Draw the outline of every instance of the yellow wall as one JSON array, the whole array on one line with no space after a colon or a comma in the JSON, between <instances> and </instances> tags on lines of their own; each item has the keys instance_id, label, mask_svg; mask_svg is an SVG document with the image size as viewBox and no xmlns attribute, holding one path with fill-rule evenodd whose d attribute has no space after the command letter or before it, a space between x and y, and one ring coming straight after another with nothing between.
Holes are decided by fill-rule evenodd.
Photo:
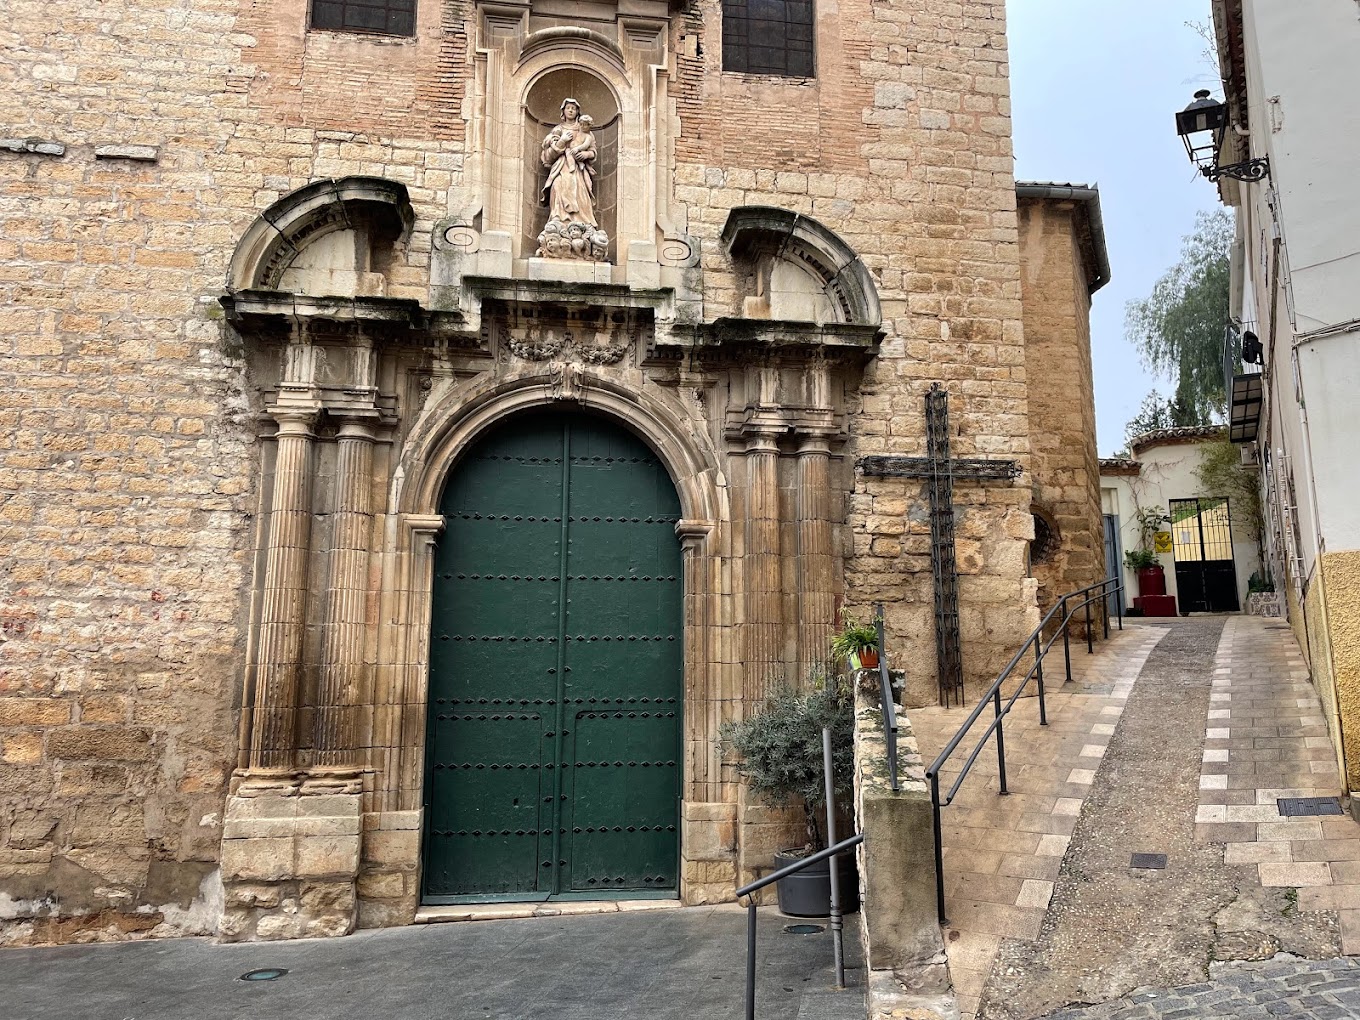
<instances>
[{"instance_id":1,"label":"yellow wall","mask_svg":"<svg viewBox=\"0 0 1360 1020\"><path fill-rule=\"evenodd\" d=\"M1313 624L1311 613L1309 632L1322 631L1326 639L1326 647L1316 647L1313 658L1315 682L1321 692L1324 683L1334 690L1335 712L1341 731L1339 745L1350 790L1360 789L1360 550L1324 553L1321 559L1322 597L1325 613L1320 626Z\"/></svg>"}]
</instances>

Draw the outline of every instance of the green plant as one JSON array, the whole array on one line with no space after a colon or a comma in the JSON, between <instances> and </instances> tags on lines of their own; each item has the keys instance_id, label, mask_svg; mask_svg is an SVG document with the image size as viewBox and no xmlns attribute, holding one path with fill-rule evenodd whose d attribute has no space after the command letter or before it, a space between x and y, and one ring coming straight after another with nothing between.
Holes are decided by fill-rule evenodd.
<instances>
[{"instance_id":1,"label":"green plant","mask_svg":"<svg viewBox=\"0 0 1360 1020\"><path fill-rule=\"evenodd\" d=\"M1259 572L1254 572L1249 579L1248 584L1248 589L1249 593L1272 593L1276 590L1273 581L1268 576L1264 576Z\"/></svg>"},{"instance_id":2,"label":"green plant","mask_svg":"<svg viewBox=\"0 0 1360 1020\"><path fill-rule=\"evenodd\" d=\"M877 648L877 630L875 624L859 624L854 617L847 614L843 618L844 625L840 633L833 638L830 651L835 658L847 658L853 654Z\"/></svg>"},{"instance_id":3,"label":"green plant","mask_svg":"<svg viewBox=\"0 0 1360 1020\"><path fill-rule=\"evenodd\" d=\"M757 712L744 720L724 724L719 734L725 746L741 756L737 767L755 797L774 807L802 802L810 852L826 847L819 818L825 808L822 733L823 726L831 729L834 791L838 803L848 803L853 791L853 748L854 716L852 699L844 686L816 674L811 680L813 689L801 693L783 682L769 693Z\"/></svg>"},{"instance_id":4,"label":"green plant","mask_svg":"<svg viewBox=\"0 0 1360 1020\"><path fill-rule=\"evenodd\" d=\"M1150 550L1141 548L1127 551L1125 555L1125 563L1130 569L1137 570L1152 568L1158 565L1157 555Z\"/></svg>"}]
</instances>

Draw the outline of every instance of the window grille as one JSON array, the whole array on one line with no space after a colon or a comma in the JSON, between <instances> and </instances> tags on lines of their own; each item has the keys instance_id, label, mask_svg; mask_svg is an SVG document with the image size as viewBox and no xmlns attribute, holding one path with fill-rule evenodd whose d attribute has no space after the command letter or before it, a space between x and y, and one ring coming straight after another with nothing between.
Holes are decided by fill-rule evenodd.
<instances>
[{"instance_id":1,"label":"window grille","mask_svg":"<svg viewBox=\"0 0 1360 1020\"><path fill-rule=\"evenodd\" d=\"M400 36L413 36L415 27L415 0L313 0L311 10L311 28L318 29Z\"/></svg>"},{"instance_id":2,"label":"window grille","mask_svg":"<svg viewBox=\"0 0 1360 1020\"><path fill-rule=\"evenodd\" d=\"M727 71L794 77L814 77L813 50L813 0L723 0L723 68Z\"/></svg>"}]
</instances>

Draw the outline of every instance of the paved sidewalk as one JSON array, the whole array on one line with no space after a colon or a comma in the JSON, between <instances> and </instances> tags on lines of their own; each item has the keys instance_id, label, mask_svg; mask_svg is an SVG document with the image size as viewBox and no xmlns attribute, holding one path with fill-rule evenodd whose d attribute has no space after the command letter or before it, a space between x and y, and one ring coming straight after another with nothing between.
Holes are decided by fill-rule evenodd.
<instances>
[{"instance_id":1,"label":"paved sidewalk","mask_svg":"<svg viewBox=\"0 0 1360 1020\"><path fill-rule=\"evenodd\" d=\"M0 1016L7 1020L468 1020L736 1020L743 1015L746 910L731 906L415 926L364 932L343 939L223 945L196 939L158 940L119 944L0 950ZM758 1016L786 1020L861 1020L865 1016L857 923L847 923L848 990L831 989L830 934L796 935L782 932L790 920L762 909L758 948ZM263 967L286 967L290 973L274 981L246 982L239 975Z\"/></svg>"},{"instance_id":2,"label":"paved sidewalk","mask_svg":"<svg viewBox=\"0 0 1360 1020\"><path fill-rule=\"evenodd\" d=\"M1263 888L1297 889L1297 908L1301 911L1338 910L1343 953L1360 953L1360 826L1349 815L1282 818L1277 804L1280 798L1336 797L1343 792L1336 760L1316 692L1309 682L1305 663L1285 624L1237 618L1228 620L1217 658L1207 722L1197 826L1199 839L1224 844L1224 863L1249 867Z\"/></svg>"},{"instance_id":3,"label":"paved sidewalk","mask_svg":"<svg viewBox=\"0 0 1360 1020\"><path fill-rule=\"evenodd\" d=\"M1129 623L1088 656L1083 642L1072 642L1074 682L1064 685L1061 646L1046 663L1048 727L1039 726L1037 698L1022 699L1006 720L1008 796L999 797L999 777L994 745L989 744L942 818L948 923L945 934L951 976L963 1020L972 1018L1002 942L1007 938L1032 939L1038 936L1070 838L1105 751L1140 669L1167 629ZM931 760L966 718L968 707L912 709L910 718L924 757ZM984 717L941 775L942 793L948 792L971 748L989 721Z\"/></svg>"}]
</instances>

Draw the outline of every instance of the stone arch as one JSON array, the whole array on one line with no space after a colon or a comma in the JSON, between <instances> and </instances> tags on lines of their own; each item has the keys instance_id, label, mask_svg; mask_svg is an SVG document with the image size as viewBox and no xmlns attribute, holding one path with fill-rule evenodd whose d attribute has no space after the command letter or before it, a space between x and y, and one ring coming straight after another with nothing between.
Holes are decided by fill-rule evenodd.
<instances>
[{"instance_id":1,"label":"stone arch","mask_svg":"<svg viewBox=\"0 0 1360 1020\"><path fill-rule=\"evenodd\" d=\"M685 521L705 529L723 517L716 454L697 438L670 409L654 396L629 390L602 377L568 366L562 373L547 372L506 381L472 394L453 389L424 413L423 422L410 437L398 474L392 502L403 513L423 515L436 513L440 494L455 464L479 434L498 421L520 411L557 404L573 405L611 417L639 436L661 458L677 488Z\"/></svg>"},{"instance_id":2,"label":"stone arch","mask_svg":"<svg viewBox=\"0 0 1360 1020\"><path fill-rule=\"evenodd\" d=\"M338 268L325 271L355 273L356 279L347 296L365 292L357 274L382 273L382 250L409 233L415 218L405 185L382 178L357 176L316 181L284 196L262 212L243 235L231 258L227 284L228 291L286 289L285 276L307 250L320 244L334 247ZM348 279L332 283L326 294L345 291Z\"/></svg>"},{"instance_id":3,"label":"stone arch","mask_svg":"<svg viewBox=\"0 0 1360 1020\"><path fill-rule=\"evenodd\" d=\"M882 321L881 306L871 274L855 250L836 233L812 217L783 208L764 206L739 206L730 211L721 238L743 278L743 316L750 318L786 319L793 321L831 321L878 328Z\"/></svg>"}]
</instances>

